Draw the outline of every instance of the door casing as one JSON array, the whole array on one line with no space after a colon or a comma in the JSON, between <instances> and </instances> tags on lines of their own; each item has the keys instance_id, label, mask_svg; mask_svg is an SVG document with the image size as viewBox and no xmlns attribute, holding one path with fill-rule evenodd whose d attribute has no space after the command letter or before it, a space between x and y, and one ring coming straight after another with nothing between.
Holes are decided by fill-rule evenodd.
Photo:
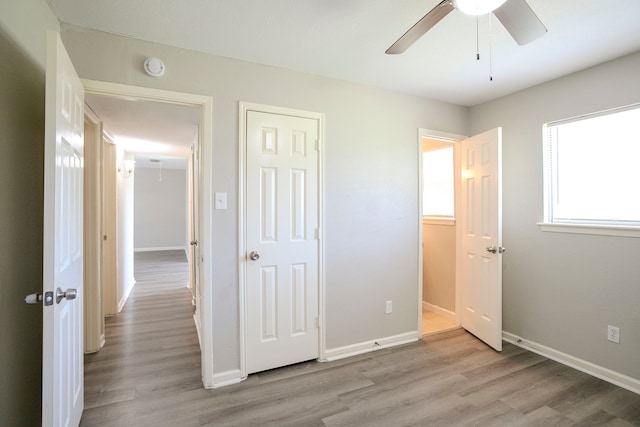
<instances>
[{"instance_id":1,"label":"door casing","mask_svg":"<svg viewBox=\"0 0 640 427\"><path fill-rule=\"evenodd\" d=\"M193 106L200 109L200 124L198 138L200 142L199 150L200 154L199 159L200 178L199 185L199 230L200 234L199 245L201 260L200 266L201 302L200 319L196 322L200 328L198 332L201 350L202 380L205 388L213 388L214 382L212 317L213 313L212 290L212 227L210 205L212 190L211 179L212 175L213 119L213 97L115 83L81 79L86 93L109 97L128 98Z\"/></svg>"},{"instance_id":2,"label":"door casing","mask_svg":"<svg viewBox=\"0 0 640 427\"><path fill-rule=\"evenodd\" d=\"M326 359L325 313L324 254L324 140L324 114L281 107L245 102L239 102L239 109L239 207L238 260L240 331L240 371L241 379L245 379L247 375L246 352L247 316L246 299L246 274L244 261L246 257L246 224L247 220L246 203L246 160L247 156L246 145L246 121L247 111L257 111L266 113L287 115L319 120L319 126L318 149L319 153L318 178L318 245L318 273L319 351L318 360Z\"/></svg>"}]
</instances>

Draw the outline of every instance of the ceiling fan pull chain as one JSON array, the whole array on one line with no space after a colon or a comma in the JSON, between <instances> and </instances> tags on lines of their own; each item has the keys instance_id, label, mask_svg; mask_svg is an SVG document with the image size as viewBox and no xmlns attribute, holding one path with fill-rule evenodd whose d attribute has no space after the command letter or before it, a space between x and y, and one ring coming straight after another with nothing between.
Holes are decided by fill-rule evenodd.
<instances>
[{"instance_id":1,"label":"ceiling fan pull chain","mask_svg":"<svg viewBox=\"0 0 640 427\"><path fill-rule=\"evenodd\" d=\"M479 16L476 16L476 59L479 60L480 60L479 46Z\"/></svg>"}]
</instances>

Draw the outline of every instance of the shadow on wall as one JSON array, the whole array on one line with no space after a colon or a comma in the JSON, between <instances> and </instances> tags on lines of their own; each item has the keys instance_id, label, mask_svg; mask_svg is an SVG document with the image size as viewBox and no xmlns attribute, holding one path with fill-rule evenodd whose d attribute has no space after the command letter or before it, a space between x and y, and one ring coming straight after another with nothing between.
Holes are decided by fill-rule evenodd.
<instances>
[{"instance_id":1,"label":"shadow on wall","mask_svg":"<svg viewBox=\"0 0 640 427\"><path fill-rule=\"evenodd\" d=\"M0 426L40 426L41 420L42 305L26 305L24 299L27 294L42 291L43 183L45 72L22 52L7 34L0 28L0 134Z\"/></svg>"}]
</instances>

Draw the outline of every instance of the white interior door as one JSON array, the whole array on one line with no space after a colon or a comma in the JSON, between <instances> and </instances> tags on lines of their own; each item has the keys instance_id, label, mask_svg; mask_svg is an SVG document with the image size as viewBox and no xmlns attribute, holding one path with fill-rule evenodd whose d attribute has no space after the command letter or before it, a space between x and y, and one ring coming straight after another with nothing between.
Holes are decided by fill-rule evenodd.
<instances>
[{"instance_id":1,"label":"white interior door","mask_svg":"<svg viewBox=\"0 0 640 427\"><path fill-rule=\"evenodd\" d=\"M57 32L48 32L47 48L44 181L43 292L44 297L43 314L43 353L42 426L75 426L79 424L83 408L83 150L84 90Z\"/></svg>"},{"instance_id":2,"label":"white interior door","mask_svg":"<svg viewBox=\"0 0 640 427\"><path fill-rule=\"evenodd\" d=\"M319 120L315 119L253 111L247 111L246 122L246 285L246 371L251 373L312 359L319 358L318 312L319 298L319 244L318 237L319 217L318 200L319 196L318 157Z\"/></svg>"},{"instance_id":3,"label":"white interior door","mask_svg":"<svg viewBox=\"0 0 640 427\"><path fill-rule=\"evenodd\" d=\"M193 303L196 307L195 319L199 318L200 312L200 307L199 303L200 297L199 270L199 218L198 214L199 210L199 163L198 146L196 141L191 147L191 155L189 159L189 166L188 170L189 178L189 230L190 248L189 253L190 285L192 292Z\"/></svg>"},{"instance_id":4,"label":"white interior door","mask_svg":"<svg viewBox=\"0 0 640 427\"><path fill-rule=\"evenodd\" d=\"M461 321L464 328L497 350L502 350L502 253L501 182L501 128L497 128L464 140L461 144L462 152L461 218L462 281L463 288Z\"/></svg>"}]
</instances>

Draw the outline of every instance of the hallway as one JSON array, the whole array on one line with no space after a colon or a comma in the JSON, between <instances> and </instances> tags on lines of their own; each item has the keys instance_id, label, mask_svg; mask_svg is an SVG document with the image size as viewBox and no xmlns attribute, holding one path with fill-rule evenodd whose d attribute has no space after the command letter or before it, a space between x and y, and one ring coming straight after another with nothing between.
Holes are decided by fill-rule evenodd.
<instances>
[{"instance_id":1,"label":"hallway","mask_svg":"<svg viewBox=\"0 0 640 427\"><path fill-rule=\"evenodd\" d=\"M200 352L196 330L193 319L193 309L188 283L188 264L183 251L164 251L160 252L136 252L135 257L135 270L136 284L121 314L105 319L106 345L97 353L85 356L85 407L81 425L162 425L170 419L168 413L157 414L169 401L174 403L190 390L205 391L202 387L200 367ZM184 417L185 407L181 407L177 416Z\"/></svg>"}]
</instances>

